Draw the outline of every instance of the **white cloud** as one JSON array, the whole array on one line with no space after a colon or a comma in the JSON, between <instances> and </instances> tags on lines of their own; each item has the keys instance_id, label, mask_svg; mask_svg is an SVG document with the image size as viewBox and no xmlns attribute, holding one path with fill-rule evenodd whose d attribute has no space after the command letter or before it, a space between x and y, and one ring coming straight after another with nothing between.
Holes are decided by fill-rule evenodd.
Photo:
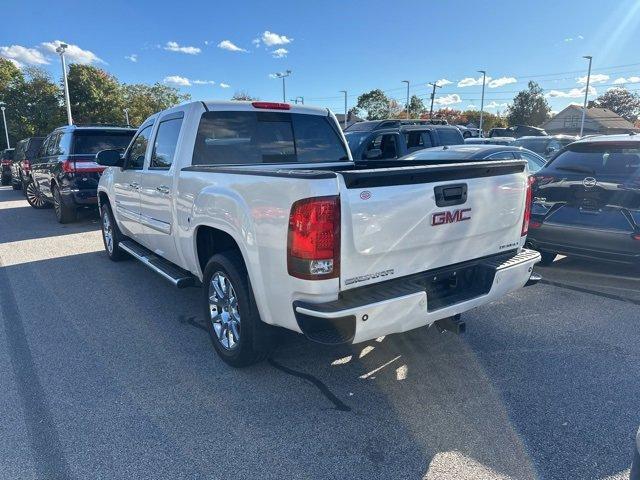
<instances>
[{"instance_id":1,"label":"white cloud","mask_svg":"<svg viewBox=\"0 0 640 480\"><path fill-rule=\"evenodd\" d=\"M574 88L569 91L552 90L544 95L551 98L579 98L584 96L585 92L585 87L580 88ZM597 91L596 91L595 87L591 86L589 88L589 95L597 95Z\"/></svg>"},{"instance_id":2,"label":"white cloud","mask_svg":"<svg viewBox=\"0 0 640 480\"><path fill-rule=\"evenodd\" d=\"M230 85L223 82L220 82L219 85L222 88L227 89L225 88L230 88Z\"/></svg>"},{"instance_id":3,"label":"white cloud","mask_svg":"<svg viewBox=\"0 0 640 480\"><path fill-rule=\"evenodd\" d=\"M226 50L234 52L247 52L247 50L236 45L232 42L229 40L224 40L219 43L218 43L217 47Z\"/></svg>"},{"instance_id":4,"label":"white cloud","mask_svg":"<svg viewBox=\"0 0 640 480\"><path fill-rule=\"evenodd\" d=\"M488 83L488 87L491 88L495 88L510 84L517 83L517 79L513 77L499 77L501 78L494 79L489 82Z\"/></svg>"},{"instance_id":5,"label":"white cloud","mask_svg":"<svg viewBox=\"0 0 640 480\"><path fill-rule=\"evenodd\" d=\"M45 56L39 50L18 45L12 45L10 46L0 46L0 56L13 62L16 66L20 67L24 64L29 65L42 65L50 63Z\"/></svg>"},{"instance_id":6,"label":"white cloud","mask_svg":"<svg viewBox=\"0 0 640 480\"><path fill-rule=\"evenodd\" d=\"M271 52L271 53L274 58L282 58L286 57L288 53L289 53L287 49L283 48L279 48Z\"/></svg>"},{"instance_id":7,"label":"white cloud","mask_svg":"<svg viewBox=\"0 0 640 480\"><path fill-rule=\"evenodd\" d=\"M252 40L252 44L257 48L260 48L261 44L261 39L259 38L255 38Z\"/></svg>"},{"instance_id":8,"label":"white cloud","mask_svg":"<svg viewBox=\"0 0 640 480\"><path fill-rule=\"evenodd\" d=\"M131 62L136 63L138 59L138 55L136 54L132 54L130 55L124 57L124 58L131 61Z\"/></svg>"},{"instance_id":9,"label":"white cloud","mask_svg":"<svg viewBox=\"0 0 640 480\"><path fill-rule=\"evenodd\" d=\"M574 41L575 40L582 40L585 38L581 35L577 35L574 39L574 37L570 37L564 38L564 42L569 43Z\"/></svg>"},{"instance_id":10,"label":"white cloud","mask_svg":"<svg viewBox=\"0 0 640 480\"><path fill-rule=\"evenodd\" d=\"M290 43L294 40L284 35L280 35L269 31L264 31L261 37L261 41L268 47L276 45L285 45Z\"/></svg>"},{"instance_id":11,"label":"white cloud","mask_svg":"<svg viewBox=\"0 0 640 480\"><path fill-rule=\"evenodd\" d=\"M459 81L457 85L459 87L481 86L483 82L483 78L481 74L477 79L471 77L467 77ZM486 82L490 82L491 78L491 77L487 76L486 78Z\"/></svg>"},{"instance_id":12,"label":"white cloud","mask_svg":"<svg viewBox=\"0 0 640 480\"><path fill-rule=\"evenodd\" d=\"M508 103L499 103L495 101L491 101L491 102L485 105L484 108L489 109L506 108L508 105Z\"/></svg>"},{"instance_id":13,"label":"white cloud","mask_svg":"<svg viewBox=\"0 0 640 480\"><path fill-rule=\"evenodd\" d=\"M215 81L211 80L200 80L196 79L191 82L195 85L215 85Z\"/></svg>"},{"instance_id":14,"label":"white cloud","mask_svg":"<svg viewBox=\"0 0 640 480\"><path fill-rule=\"evenodd\" d=\"M164 49L165 50L193 55L199 54L201 52L201 48L190 46L181 46L176 42L170 41L165 44Z\"/></svg>"},{"instance_id":15,"label":"white cloud","mask_svg":"<svg viewBox=\"0 0 640 480\"><path fill-rule=\"evenodd\" d=\"M632 77L623 78L625 77L620 77L614 80L613 83L615 85L619 85L629 83L639 83L640 81L640 77L636 76L630 76Z\"/></svg>"},{"instance_id":16,"label":"white cloud","mask_svg":"<svg viewBox=\"0 0 640 480\"><path fill-rule=\"evenodd\" d=\"M585 38L581 35L578 35L577 38L578 40L582 40Z\"/></svg>"},{"instance_id":17,"label":"white cloud","mask_svg":"<svg viewBox=\"0 0 640 480\"><path fill-rule=\"evenodd\" d=\"M470 104L466 106L467 110L478 110L478 107L477 106L473 104Z\"/></svg>"},{"instance_id":18,"label":"white cloud","mask_svg":"<svg viewBox=\"0 0 640 480\"><path fill-rule=\"evenodd\" d=\"M274 73L271 73L267 76L271 79L279 78L278 77L278 75Z\"/></svg>"},{"instance_id":19,"label":"white cloud","mask_svg":"<svg viewBox=\"0 0 640 480\"><path fill-rule=\"evenodd\" d=\"M604 74L593 74L590 78L590 83L592 84L599 83L603 83L609 80L611 76ZM587 76L583 76L576 79L578 84L582 84L582 85L586 84L587 78Z\"/></svg>"},{"instance_id":20,"label":"white cloud","mask_svg":"<svg viewBox=\"0 0 640 480\"><path fill-rule=\"evenodd\" d=\"M188 87L192 85L190 80L188 78L176 75L172 76L168 76L163 79L163 82L171 86L178 87Z\"/></svg>"},{"instance_id":21,"label":"white cloud","mask_svg":"<svg viewBox=\"0 0 640 480\"><path fill-rule=\"evenodd\" d=\"M85 50L74 44L68 44L68 45L65 51L65 57L69 63L89 64L96 63L106 63L91 51ZM64 41L56 40L52 42L43 42L41 45L45 51L56 54L56 50Z\"/></svg>"},{"instance_id":22,"label":"white cloud","mask_svg":"<svg viewBox=\"0 0 640 480\"><path fill-rule=\"evenodd\" d=\"M445 78L441 79L440 79L435 82L437 86L443 86L448 85L453 83L453 82Z\"/></svg>"},{"instance_id":23,"label":"white cloud","mask_svg":"<svg viewBox=\"0 0 640 480\"><path fill-rule=\"evenodd\" d=\"M437 97L435 98L434 103L440 105L450 105L460 103L462 102L460 95L456 94L450 94L445 96Z\"/></svg>"}]
</instances>

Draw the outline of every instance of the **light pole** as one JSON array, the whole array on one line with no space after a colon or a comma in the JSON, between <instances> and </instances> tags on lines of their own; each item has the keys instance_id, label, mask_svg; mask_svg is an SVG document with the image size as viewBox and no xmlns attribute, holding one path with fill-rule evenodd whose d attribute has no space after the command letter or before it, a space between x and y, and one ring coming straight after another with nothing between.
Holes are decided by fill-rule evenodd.
<instances>
[{"instance_id":1,"label":"light pole","mask_svg":"<svg viewBox=\"0 0 640 480\"><path fill-rule=\"evenodd\" d=\"M587 105L588 92L589 92L590 77L592 62L592 56L583 56L583 58L589 60L588 71L585 93L582 115L580 131L580 137L582 137L584 128L585 117Z\"/></svg>"},{"instance_id":2,"label":"light pole","mask_svg":"<svg viewBox=\"0 0 640 480\"><path fill-rule=\"evenodd\" d=\"M60 55L61 59L62 67L64 88L65 100L67 114L68 124L72 125L73 123L71 111L69 93L67 75L64 53L68 47L68 45L64 43L60 43L60 45L56 48L56 52Z\"/></svg>"},{"instance_id":3,"label":"light pole","mask_svg":"<svg viewBox=\"0 0 640 480\"><path fill-rule=\"evenodd\" d=\"M0 108L2 112L3 121L4 125L5 135L7 148L9 149L10 147L9 137L8 132L6 119L5 110L5 105L7 105L3 102L0 102Z\"/></svg>"},{"instance_id":4,"label":"light pole","mask_svg":"<svg viewBox=\"0 0 640 480\"><path fill-rule=\"evenodd\" d=\"M130 109L126 108L122 111L124 111L126 119L126 124L128 128L130 126L129 115L128 113Z\"/></svg>"},{"instance_id":5,"label":"light pole","mask_svg":"<svg viewBox=\"0 0 640 480\"><path fill-rule=\"evenodd\" d=\"M431 102L429 119L431 120L432 119L433 111L434 100L436 88L442 88L442 86L438 85L437 86L437 82L431 82L427 85L431 85L433 88L431 96Z\"/></svg>"},{"instance_id":6,"label":"light pole","mask_svg":"<svg viewBox=\"0 0 640 480\"><path fill-rule=\"evenodd\" d=\"M407 85L407 94L406 107L406 111L407 119L411 118L410 117L409 113L410 97L409 98L410 92L410 82L407 80L403 80L402 83L406 83Z\"/></svg>"},{"instance_id":7,"label":"light pole","mask_svg":"<svg viewBox=\"0 0 640 480\"><path fill-rule=\"evenodd\" d=\"M287 70L283 73L284 72L279 72L275 74L277 78L281 78L282 80L283 101L284 102L286 102L286 95L285 78L291 75L292 71L291 70Z\"/></svg>"},{"instance_id":8,"label":"light pole","mask_svg":"<svg viewBox=\"0 0 640 480\"><path fill-rule=\"evenodd\" d=\"M486 71L482 70L484 71L478 71L478 72L483 74L482 92L481 99L480 121L479 122L479 136L483 138L483 111L484 97L485 87L486 75Z\"/></svg>"},{"instance_id":9,"label":"light pole","mask_svg":"<svg viewBox=\"0 0 640 480\"><path fill-rule=\"evenodd\" d=\"M339 92L344 94L344 114L343 127L346 128L347 126L347 117L348 113L347 104L347 91L345 90L343 90Z\"/></svg>"}]
</instances>

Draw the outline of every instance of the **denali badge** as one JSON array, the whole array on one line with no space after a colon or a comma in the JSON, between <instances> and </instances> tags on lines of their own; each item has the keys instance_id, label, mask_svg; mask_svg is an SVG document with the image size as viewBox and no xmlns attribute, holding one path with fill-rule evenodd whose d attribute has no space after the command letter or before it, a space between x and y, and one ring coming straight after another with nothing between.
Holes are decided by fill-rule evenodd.
<instances>
[{"instance_id":1,"label":"denali badge","mask_svg":"<svg viewBox=\"0 0 640 480\"><path fill-rule=\"evenodd\" d=\"M394 274L394 268L386 270L365 275L351 278L345 280L345 285L349 285L381 277L385 277Z\"/></svg>"},{"instance_id":2,"label":"denali badge","mask_svg":"<svg viewBox=\"0 0 640 480\"><path fill-rule=\"evenodd\" d=\"M435 226L463 221L470 220L470 215L471 207L466 209L460 209L452 211L448 211L438 212L433 214L432 219L431 225Z\"/></svg>"}]
</instances>

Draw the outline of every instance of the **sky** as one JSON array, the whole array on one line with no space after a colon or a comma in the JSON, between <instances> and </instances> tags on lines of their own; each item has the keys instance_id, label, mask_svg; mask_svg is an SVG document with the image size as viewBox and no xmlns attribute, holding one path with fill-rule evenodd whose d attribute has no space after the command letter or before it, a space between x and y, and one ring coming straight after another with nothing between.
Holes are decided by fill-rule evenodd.
<instances>
[{"instance_id":1,"label":"sky","mask_svg":"<svg viewBox=\"0 0 640 480\"><path fill-rule=\"evenodd\" d=\"M194 1L130 0L82 1L3 0L0 55L21 66L38 65L59 79L62 70L54 49L60 41L70 44L66 61L92 64L111 72L123 83L166 83L192 95L193 100L228 99L239 90L261 99L282 101L282 81L273 74L292 70L286 81L286 100L303 97L306 103L330 108L338 114L344 111L343 89L348 91L348 107L355 105L358 95L377 87L402 104L406 101L406 85L401 81L409 80L411 93L420 96L428 106L431 82L439 83L435 108L480 109L482 79L478 69L488 72L484 109L492 113L504 112L514 95L532 80L540 83L554 112L583 100L588 61L581 56L593 55L590 99L620 84L640 93L640 0L523 1L401 0L393 1L364 0L280 1L276 0Z\"/></svg>"}]
</instances>

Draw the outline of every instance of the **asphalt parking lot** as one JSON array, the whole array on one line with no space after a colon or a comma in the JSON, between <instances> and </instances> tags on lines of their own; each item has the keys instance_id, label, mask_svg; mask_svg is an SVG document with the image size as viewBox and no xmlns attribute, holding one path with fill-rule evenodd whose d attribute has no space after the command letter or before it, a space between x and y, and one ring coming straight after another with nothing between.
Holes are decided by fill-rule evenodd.
<instances>
[{"instance_id":1,"label":"asphalt parking lot","mask_svg":"<svg viewBox=\"0 0 640 480\"><path fill-rule=\"evenodd\" d=\"M450 479L621 479L628 476L634 436L640 422L640 281L634 271L565 258L549 268L539 268L546 281L466 314L467 333L460 337L426 328L344 348L321 347L292 334L285 337L268 362L245 370L231 370L215 356L199 315L199 289L177 290L137 262L111 263L103 252L97 215L87 212L76 224L58 225L51 210L32 210L20 193L3 186L0 199L0 478L41 479L187 478Z\"/></svg>"}]
</instances>

